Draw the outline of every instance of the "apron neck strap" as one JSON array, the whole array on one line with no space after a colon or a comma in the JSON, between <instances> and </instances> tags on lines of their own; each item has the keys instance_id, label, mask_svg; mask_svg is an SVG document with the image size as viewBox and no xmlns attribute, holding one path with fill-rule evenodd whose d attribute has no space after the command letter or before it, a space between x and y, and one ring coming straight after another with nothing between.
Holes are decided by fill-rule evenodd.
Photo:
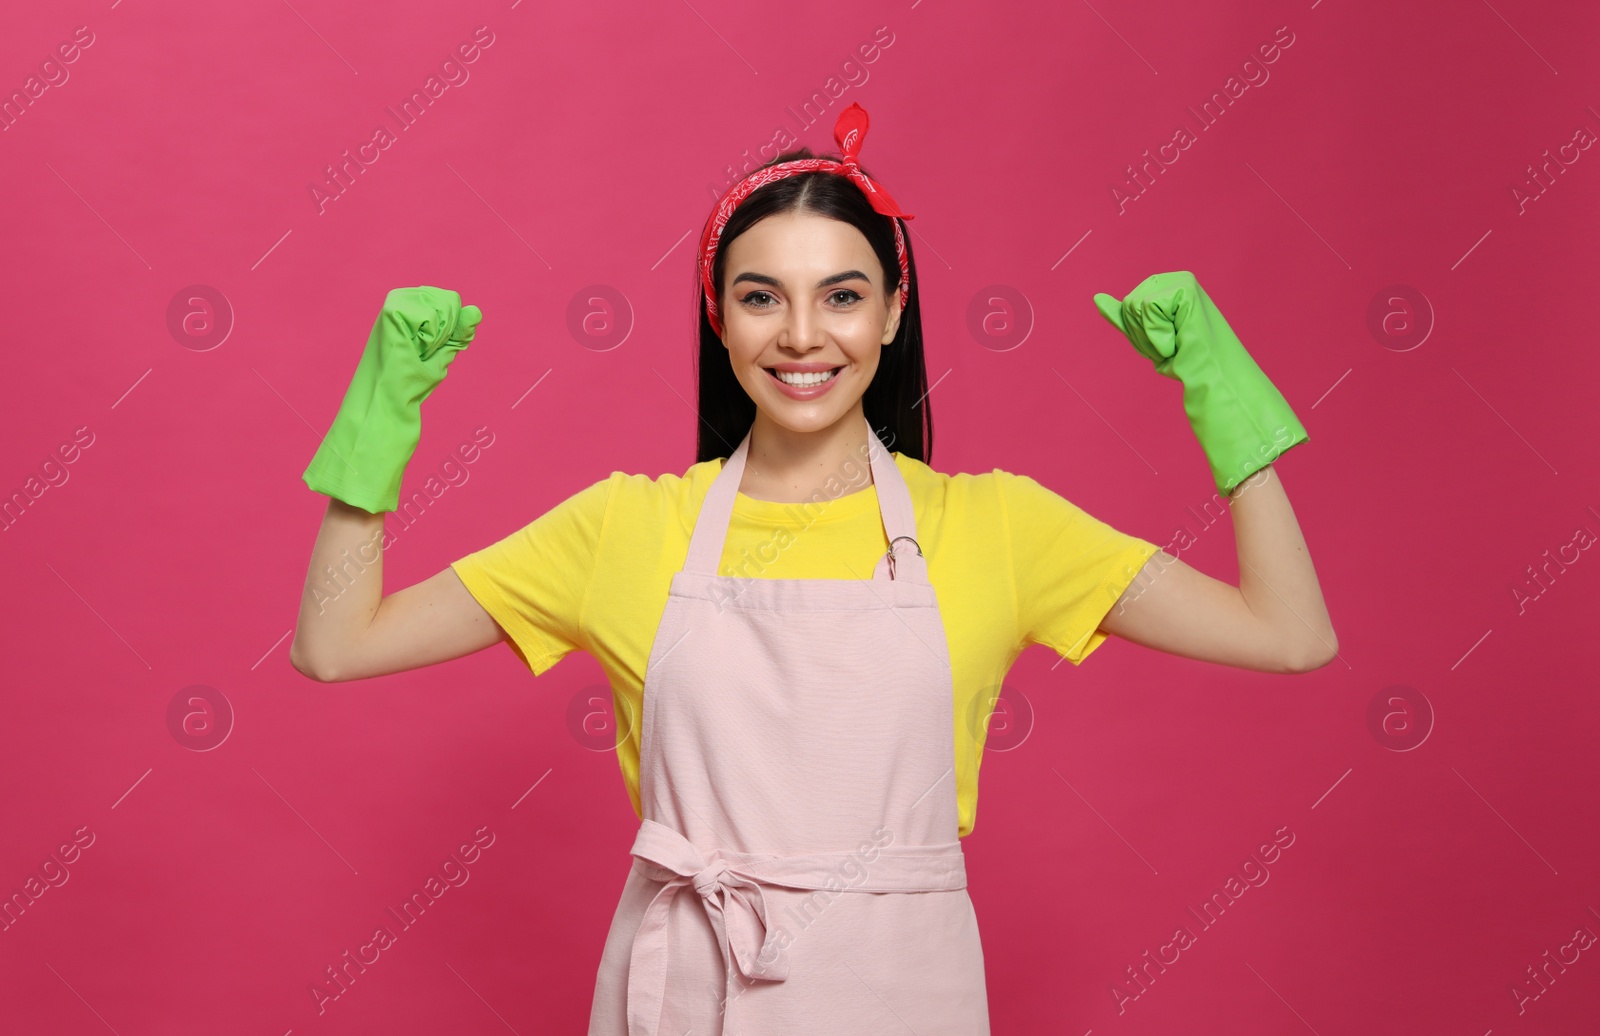
<instances>
[{"instance_id":1,"label":"apron neck strap","mask_svg":"<svg viewBox=\"0 0 1600 1036\"><path fill-rule=\"evenodd\" d=\"M726 461L707 493L695 522L684 571L715 575L723 553L735 501L744 470L753 431L753 427ZM867 422L866 427L870 466L887 543L893 545L901 537L915 540L915 513L909 490L890 453ZM881 560L874 575L881 578L886 569ZM897 544L901 553L907 552L909 545ZM809 505L797 502L796 508Z\"/></svg>"}]
</instances>

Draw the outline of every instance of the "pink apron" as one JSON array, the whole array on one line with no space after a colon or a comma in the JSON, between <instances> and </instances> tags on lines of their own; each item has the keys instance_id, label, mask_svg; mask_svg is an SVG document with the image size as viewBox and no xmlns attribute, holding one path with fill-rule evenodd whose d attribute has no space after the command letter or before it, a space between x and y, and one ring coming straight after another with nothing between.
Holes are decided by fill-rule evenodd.
<instances>
[{"instance_id":1,"label":"pink apron","mask_svg":"<svg viewBox=\"0 0 1600 1036\"><path fill-rule=\"evenodd\" d=\"M675 574L646 669L639 785L643 817L632 851L633 859L599 965L588 1036L768 1036L809 1033L849 1036L895 1032L973 1036L989 1032L982 950L959 842L953 742L953 686L944 626L919 545L910 493L892 458L868 426L870 460L889 551L879 558L871 579L740 579L716 575L749 446L749 434L724 464L701 506L683 570Z\"/></svg>"}]
</instances>

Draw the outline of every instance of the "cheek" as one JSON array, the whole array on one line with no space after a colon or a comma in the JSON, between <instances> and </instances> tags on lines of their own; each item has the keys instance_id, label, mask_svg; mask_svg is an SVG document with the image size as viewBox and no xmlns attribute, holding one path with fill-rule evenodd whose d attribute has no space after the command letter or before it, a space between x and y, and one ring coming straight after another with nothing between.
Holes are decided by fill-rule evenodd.
<instances>
[{"instance_id":1,"label":"cheek","mask_svg":"<svg viewBox=\"0 0 1600 1036\"><path fill-rule=\"evenodd\" d=\"M876 367L881 358L884 347L881 343L881 331L875 328L865 328L851 349L851 358L860 366L869 368Z\"/></svg>"},{"instance_id":2,"label":"cheek","mask_svg":"<svg viewBox=\"0 0 1600 1036\"><path fill-rule=\"evenodd\" d=\"M731 363L736 367L744 367L750 365L762 354L764 343L748 333L742 333L739 328L730 325L725 341L728 348Z\"/></svg>"},{"instance_id":3,"label":"cheek","mask_svg":"<svg viewBox=\"0 0 1600 1036\"><path fill-rule=\"evenodd\" d=\"M870 339L869 343L864 341L859 348L850 350L850 359L862 373L870 377L877 372L878 366L883 360L883 346L879 345L877 339Z\"/></svg>"}]
</instances>

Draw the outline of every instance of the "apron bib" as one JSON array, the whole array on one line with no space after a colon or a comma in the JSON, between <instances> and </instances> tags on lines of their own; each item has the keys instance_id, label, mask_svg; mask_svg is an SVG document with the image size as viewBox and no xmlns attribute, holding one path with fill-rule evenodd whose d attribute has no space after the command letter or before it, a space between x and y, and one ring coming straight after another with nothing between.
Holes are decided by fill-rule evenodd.
<instances>
[{"instance_id":1,"label":"apron bib","mask_svg":"<svg viewBox=\"0 0 1600 1036\"><path fill-rule=\"evenodd\" d=\"M870 463L889 548L868 579L748 579L716 575L750 444L749 433L723 466L698 512L684 569L674 575L646 669L639 768L642 822L598 971L588 1036L772 1036L801 1033L859 1036L909 1030L921 1035L978 1036L989 1032L982 950L959 841L953 738L953 685L944 625L915 533L915 515L905 479L868 425Z\"/></svg>"}]
</instances>

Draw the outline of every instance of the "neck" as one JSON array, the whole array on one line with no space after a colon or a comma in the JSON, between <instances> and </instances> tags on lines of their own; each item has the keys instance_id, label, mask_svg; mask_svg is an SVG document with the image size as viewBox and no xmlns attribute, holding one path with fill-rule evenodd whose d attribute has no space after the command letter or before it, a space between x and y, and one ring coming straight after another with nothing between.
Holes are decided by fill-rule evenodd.
<instances>
[{"instance_id":1,"label":"neck","mask_svg":"<svg viewBox=\"0 0 1600 1036\"><path fill-rule=\"evenodd\" d=\"M772 421L765 413L757 410L740 491L751 498L779 502L799 502L811 499L820 489L835 497L862 490L873 483L868 451L868 428L860 402L830 427L811 432L796 432Z\"/></svg>"}]
</instances>

